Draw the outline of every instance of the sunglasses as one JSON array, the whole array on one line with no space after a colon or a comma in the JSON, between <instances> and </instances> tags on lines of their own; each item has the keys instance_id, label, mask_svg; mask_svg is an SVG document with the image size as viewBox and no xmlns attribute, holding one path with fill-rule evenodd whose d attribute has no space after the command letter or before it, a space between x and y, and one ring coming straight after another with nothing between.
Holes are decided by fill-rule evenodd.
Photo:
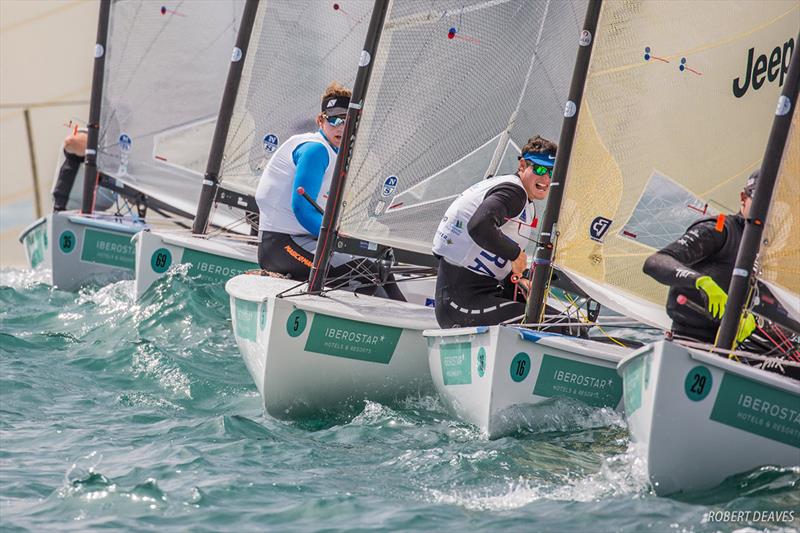
<instances>
[{"instance_id":1,"label":"sunglasses","mask_svg":"<svg viewBox=\"0 0 800 533\"><path fill-rule=\"evenodd\" d=\"M547 174L552 174L552 169L553 168L533 163L529 161L526 161L529 166L533 167L533 172L538 176L543 176Z\"/></svg>"},{"instance_id":2,"label":"sunglasses","mask_svg":"<svg viewBox=\"0 0 800 533\"><path fill-rule=\"evenodd\" d=\"M343 117L338 116L334 117L330 117L324 114L323 117L331 126L337 127L343 125L345 122L345 118Z\"/></svg>"}]
</instances>

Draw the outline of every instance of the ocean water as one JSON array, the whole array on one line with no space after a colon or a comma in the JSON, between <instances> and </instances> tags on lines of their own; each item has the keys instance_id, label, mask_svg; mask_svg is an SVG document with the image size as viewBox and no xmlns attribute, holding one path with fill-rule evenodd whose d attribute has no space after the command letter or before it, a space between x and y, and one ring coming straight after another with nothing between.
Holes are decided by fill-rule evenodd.
<instances>
[{"instance_id":1,"label":"ocean water","mask_svg":"<svg viewBox=\"0 0 800 533\"><path fill-rule=\"evenodd\" d=\"M45 286L41 272L0 270L0 528L4 531L79 531L92 530L225 531L408 530L479 531L796 531L800 523L800 469L762 468L734 477L713 490L670 498L655 497L632 450L624 419L615 411L583 409L565 404L544 427L488 442L475 428L450 416L435 397L413 397L393 406L367 402L348 412L300 422L277 421L262 413L258 394L239 355L231 329L227 296L221 287L204 285L179 273L164 280L137 304L130 280L68 294ZM793 522L710 521L709 512L794 510Z\"/></svg>"}]
</instances>

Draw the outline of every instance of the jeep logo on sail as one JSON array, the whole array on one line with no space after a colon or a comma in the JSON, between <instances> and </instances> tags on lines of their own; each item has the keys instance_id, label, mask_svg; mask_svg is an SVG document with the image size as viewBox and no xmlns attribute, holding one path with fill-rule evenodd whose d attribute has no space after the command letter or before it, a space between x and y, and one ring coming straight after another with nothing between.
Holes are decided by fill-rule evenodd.
<instances>
[{"instance_id":1,"label":"jeep logo on sail","mask_svg":"<svg viewBox=\"0 0 800 533\"><path fill-rule=\"evenodd\" d=\"M591 223L589 231L591 239L596 241L601 242L612 222L611 220L603 217L598 216Z\"/></svg>"},{"instance_id":2,"label":"jeep logo on sail","mask_svg":"<svg viewBox=\"0 0 800 533\"><path fill-rule=\"evenodd\" d=\"M759 90L766 81L772 82L779 78L779 87L783 85L784 79L788 70L795 43L792 37L781 46L776 46L769 55L763 54L754 59L755 51L754 47L749 49L744 75L734 79L732 83L732 90L735 97L740 98L746 94L751 84L754 91Z\"/></svg>"}]
</instances>

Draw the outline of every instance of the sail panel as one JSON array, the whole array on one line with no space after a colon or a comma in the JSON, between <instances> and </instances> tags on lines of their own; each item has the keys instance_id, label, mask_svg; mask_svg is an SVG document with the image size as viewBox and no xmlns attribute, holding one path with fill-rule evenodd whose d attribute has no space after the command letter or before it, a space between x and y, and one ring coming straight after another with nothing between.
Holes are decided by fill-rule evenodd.
<instances>
[{"instance_id":1,"label":"sail panel","mask_svg":"<svg viewBox=\"0 0 800 533\"><path fill-rule=\"evenodd\" d=\"M281 143L293 135L318 130L315 120L320 110L321 96L325 88L334 80L352 89L373 5L372 0L344 0L337 3L305 2L294 0L262 0L259 5L226 142L220 179L225 187L254 196L261 175L269 159Z\"/></svg>"},{"instance_id":2,"label":"sail panel","mask_svg":"<svg viewBox=\"0 0 800 533\"><path fill-rule=\"evenodd\" d=\"M243 7L243 0L224 2L182 2L169 9L161 4L143 0L115 0L111 7L98 152L98 167L100 171L146 194L188 213L195 212L211 142L211 138Z\"/></svg>"},{"instance_id":3,"label":"sail panel","mask_svg":"<svg viewBox=\"0 0 800 533\"><path fill-rule=\"evenodd\" d=\"M573 149L558 230L555 264L597 283L663 306L667 288L642 273L642 264L659 246L679 238L691 222L720 212L735 213L739 208L739 194L749 174L760 166L780 88L785 53L792 48L800 19L800 4L793 0L768 2L752 1L734 2L699 1L605 2L601 13ZM762 71L762 62L771 63L774 67Z\"/></svg>"},{"instance_id":4,"label":"sail panel","mask_svg":"<svg viewBox=\"0 0 800 533\"><path fill-rule=\"evenodd\" d=\"M430 255L433 236L444 211L457 195L489 174L516 171L518 150L535 133L557 141L586 1L515 0L430 2L409 0L394 3L386 19L348 171L348 181L340 223L341 234Z\"/></svg>"}]
</instances>

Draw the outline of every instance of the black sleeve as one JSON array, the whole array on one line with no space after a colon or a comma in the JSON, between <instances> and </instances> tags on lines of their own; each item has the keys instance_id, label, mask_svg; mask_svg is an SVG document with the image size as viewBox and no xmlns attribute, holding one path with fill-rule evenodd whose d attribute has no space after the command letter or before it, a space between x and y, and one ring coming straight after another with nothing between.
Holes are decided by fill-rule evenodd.
<instances>
[{"instance_id":1,"label":"black sleeve","mask_svg":"<svg viewBox=\"0 0 800 533\"><path fill-rule=\"evenodd\" d=\"M509 183L504 183L489 190L484 199L467 224L468 233L475 243L486 250L504 259L513 260L520 254L520 247L511 239L502 233L499 228L506 223L508 219L514 218L521 213L527 202L527 194L523 188Z\"/></svg>"},{"instance_id":2,"label":"black sleeve","mask_svg":"<svg viewBox=\"0 0 800 533\"><path fill-rule=\"evenodd\" d=\"M695 264L716 254L721 249L725 242L725 230L717 232L714 222L710 221L692 226L682 237L651 256L644 262L643 271L661 283L669 286L694 288L696 280L702 275L691 268Z\"/></svg>"},{"instance_id":3,"label":"black sleeve","mask_svg":"<svg viewBox=\"0 0 800 533\"><path fill-rule=\"evenodd\" d=\"M60 211L65 209L77 174L81 163L85 160L83 157L64 151L65 156L65 160L60 168L56 183L53 190L54 206L54 210Z\"/></svg>"}]
</instances>

